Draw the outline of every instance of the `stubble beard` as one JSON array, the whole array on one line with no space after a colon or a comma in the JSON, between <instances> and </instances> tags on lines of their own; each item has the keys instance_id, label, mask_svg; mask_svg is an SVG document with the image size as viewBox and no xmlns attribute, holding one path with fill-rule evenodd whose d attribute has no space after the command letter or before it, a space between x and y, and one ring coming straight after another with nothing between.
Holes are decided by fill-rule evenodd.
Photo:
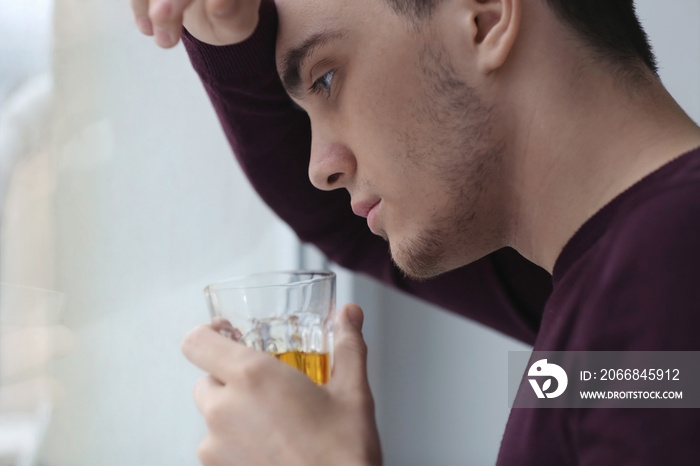
<instances>
[{"instance_id":1,"label":"stubble beard","mask_svg":"<svg viewBox=\"0 0 700 466\"><path fill-rule=\"evenodd\" d=\"M442 181L450 202L445 206L436 206L428 227L410 237L390 246L393 261L407 277L416 280L424 280L441 274L483 256L484 244L490 241L480 223L479 205L504 151L503 145L494 140L492 128L492 111L484 105L477 91L460 78L444 52L432 44L427 44L420 55L420 66L426 85L423 93L416 102L415 118L419 127L425 131L423 141L414 132L402 135L407 146L406 155L407 163L417 164Z\"/></svg>"}]
</instances>

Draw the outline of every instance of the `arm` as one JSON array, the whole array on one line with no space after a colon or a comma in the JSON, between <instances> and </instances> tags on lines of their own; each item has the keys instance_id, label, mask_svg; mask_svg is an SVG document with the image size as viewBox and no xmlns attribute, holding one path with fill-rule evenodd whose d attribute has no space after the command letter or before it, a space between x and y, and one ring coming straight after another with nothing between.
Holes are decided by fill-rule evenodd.
<instances>
[{"instance_id":1,"label":"arm","mask_svg":"<svg viewBox=\"0 0 700 466\"><path fill-rule=\"evenodd\" d=\"M232 46L212 46L199 41L185 31L183 40L193 65L202 80L240 165L263 200L287 223L293 228L302 241L314 244L332 260L349 269L370 275L392 286L529 343L534 341L544 303L551 290L551 280L546 272L530 263L513 251L505 249L475 263L426 282L419 283L406 279L392 263L386 243L371 233L363 220L352 213L346 191L321 192L312 186L307 173L311 139L310 125L306 114L295 106L286 94L278 78L274 60L277 17L273 1L263 1L260 11L258 28L248 40Z\"/></svg>"}]
</instances>

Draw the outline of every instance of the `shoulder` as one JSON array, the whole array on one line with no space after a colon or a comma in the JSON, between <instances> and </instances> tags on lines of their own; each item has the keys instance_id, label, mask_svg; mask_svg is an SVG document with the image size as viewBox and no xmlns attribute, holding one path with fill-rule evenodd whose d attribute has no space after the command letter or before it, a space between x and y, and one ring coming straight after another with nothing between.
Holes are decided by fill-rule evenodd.
<instances>
[{"instance_id":1,"label":"shoulder","mask_svg":"<svg viewBox=\"0 0 700 466\"><path fill-rule=\"evenodd\" d=\"M610 227L594 247L592 262L595 271L589 278L589 289L582 303L583 311L600 324L599 343L628 349L647 350L700 350L700 341L697 331L700 326L700 183L688 182L652 191L632 204L611 223Z\"/></svg>"},{"instance_id":2,"label":"shoulder","mask_svg":"<svg viewBox=\"0 0 700 466\"><path fill-rule=\"evenodd\" d=\"M681 184L656 189L630 202L611 224L608 233L602 238L603 244L607 245L611 260L621 259L620 266L632 267L635 263L667 268L676 275L687 267L696 270L700 267L699 257L700 251L700 180L696 181L691 179Z\"/></svg>"}]
</instances>

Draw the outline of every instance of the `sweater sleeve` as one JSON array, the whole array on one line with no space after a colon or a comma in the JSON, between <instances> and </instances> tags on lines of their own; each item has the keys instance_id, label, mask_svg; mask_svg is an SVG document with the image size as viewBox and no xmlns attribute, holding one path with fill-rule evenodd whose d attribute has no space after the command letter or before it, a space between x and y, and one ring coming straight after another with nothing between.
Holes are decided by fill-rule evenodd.
<instances>
[{"instance_id":1,"label":"sweater sleeve","mask_svg":"<svg viewBox=\"0 0 700 466\"><path fill-rule=\"evenodd\" d=\"M351 270L370 275L389 285L491 327L522 341L533 344L544 304L551 291L551 279L545 271L525 260L513 250L505 249L469 265L428 281L417 282L406 279L393 264L385 241L372 234L363 220L352 213L349 196L345 191L324 192L312 187L307 174L310 153L311 133L308 116L289 99L280 82L275 65L275 45L277 26L277 15L273 1L263 0L260 11L260 22L252 36L242 43L229 46L214 46L202 43L184 31L183 40L191 61L209 96L239 164L258 193L280 218L291 226L301 240L315 245L333 261Z\"/></svg>"}]
</instances>

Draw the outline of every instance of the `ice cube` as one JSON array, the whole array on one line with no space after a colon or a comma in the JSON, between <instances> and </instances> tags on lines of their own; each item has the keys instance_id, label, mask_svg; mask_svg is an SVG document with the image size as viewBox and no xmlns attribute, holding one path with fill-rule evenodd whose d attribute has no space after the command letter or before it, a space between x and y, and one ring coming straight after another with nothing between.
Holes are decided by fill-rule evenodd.
<instances>
[{"instance_id":1,"label":"ice cube","mask_svg":"<svg viewBox=\"0 0 700 466\"><path fill-rule=\"evenodd\" d=\"M320 315L309 313L298 313L290 315L261 319L254 319L250 320L251 328L242 339L246 346L276 354L292 351L312 352L327 351L324 341L323 323Z\"/></svg>"},{"instance_id":2,"label":"ice cube","mask_svg":"<svg viewBox=\"0 0 700 466\"><path fill-rule=\"evenodd\" d=\"M248 347L258 350L263 350L265 346L266 337L269 333L269 325L264 320L252 319L251 324L251 328L246 332L241 341Z\"/></svg>"}]
</instances>

